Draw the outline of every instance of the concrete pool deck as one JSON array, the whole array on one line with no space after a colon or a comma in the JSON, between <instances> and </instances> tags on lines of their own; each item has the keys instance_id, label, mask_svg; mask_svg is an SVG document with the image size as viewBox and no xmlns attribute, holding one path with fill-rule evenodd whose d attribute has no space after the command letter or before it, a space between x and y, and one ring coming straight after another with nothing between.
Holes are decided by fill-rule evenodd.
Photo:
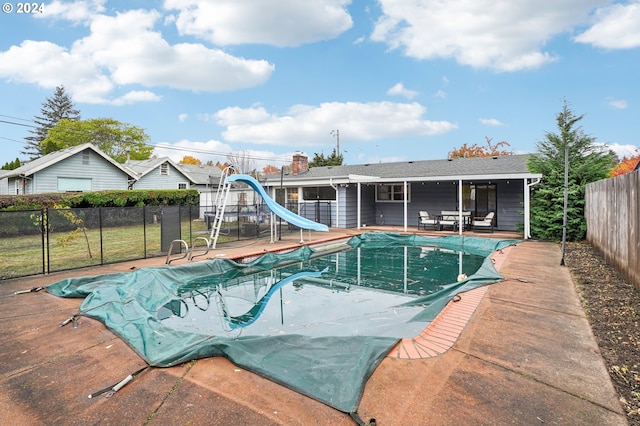
<instances>
[{"instance_id":1,"label":"concrete pool deck","mask_svg":"<svg viewBox=\"0 0 640 426\"><path fill-rule=\"evenodd\" d=\"M375 417L378 426L395 425L545 424L576 425L627 425L626 420L566 267L560 267L560 246L554 243L525 241L512 248L501 260L500 272L506 280L488 287L452 347L440 355L418 359L385 358L367 382L357 414L365 421ZM67 277L118 272L164 264L164 257L0 282L0 420L7 425L189 425L355 425L350 416L233 365L224 358L202 359L171 368L152 368L143 372L112 397L86 398L90 394L115 383L146 364L123 342L98 322L81 316L78 328L58 327L61 321L76 313L81 300L59 298L43 292L13 295L16 291L47 285ZM227 246L209 254L230 257L274 251L293 245L300 239L290 235L273 245L266 241L233 248ZM330 238L348 237L359 233L354 230L331 230ZM325 235L313 232L311 242L316 242ZM497 233L486 237L518 238Z\"/></svg>"}]
</instances>

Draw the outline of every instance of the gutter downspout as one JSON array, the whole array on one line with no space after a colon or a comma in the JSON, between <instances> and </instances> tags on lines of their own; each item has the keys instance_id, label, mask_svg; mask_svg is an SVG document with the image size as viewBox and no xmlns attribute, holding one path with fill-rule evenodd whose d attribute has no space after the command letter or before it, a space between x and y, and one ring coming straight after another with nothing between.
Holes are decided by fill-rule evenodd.
<instances>
[{"instance_id":1,"label":"gutter downspout","mask_svg":"<svg viewBox=\"0 0 640 426\"><path fill-rule=\"evenodd\" d=\"M527 179L524 179L524 239L531 239L530 230L530 188L537 184L541 182L541 178L534 178L534 180L530 183L527 182Z\"/></svg>"}]
</instances>

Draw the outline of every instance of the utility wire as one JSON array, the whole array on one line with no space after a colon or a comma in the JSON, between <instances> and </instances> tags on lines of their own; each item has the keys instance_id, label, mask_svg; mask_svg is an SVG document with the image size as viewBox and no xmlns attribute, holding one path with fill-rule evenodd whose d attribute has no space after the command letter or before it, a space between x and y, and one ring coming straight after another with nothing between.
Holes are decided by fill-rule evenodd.
<instances>
[{"instance_id":1,"label":"utility wire","mask_svg":"<svg viewBox=\"0 0 640 426\"><path fill-rule=\"evenodd\" d=\"M148 144L144 145L156 149L163 149L202 154L226 157L238 152L225 152L201 149L186 147L182 147ZM265 156L249 155L243 154L243 157L252 160L270 161L288 163L290 162L290 158L267 157ZM32 124L26 124L10 121L0 119L0 123L9 124L24 127L37 128L40 127ZM91 135L91 132L81 131L70 129L65 129L65 132L71 135L75 135L82 136ZM34 121L17 117L1 114L0 117L10 118L14 120L18 120L35 123ZM0 136L0 138L20 143L24 143L23 142Z\"/></svg>"}]
</instances>

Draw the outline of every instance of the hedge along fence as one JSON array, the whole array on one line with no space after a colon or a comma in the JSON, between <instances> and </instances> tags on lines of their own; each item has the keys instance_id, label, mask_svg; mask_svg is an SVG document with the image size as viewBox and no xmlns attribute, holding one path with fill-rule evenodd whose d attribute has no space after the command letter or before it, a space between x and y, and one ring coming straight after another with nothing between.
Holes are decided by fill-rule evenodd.
<instances>
[{"instance_id":1,"label":"hedge along fence","mask_svg":"<svg viewBox=\"0 0 640 426\"><path fill-rule=\"evenodd\" d=\"M188 206L199 206L199 194L197 190L191 189L175 190L114 190L93 192L71 193L55 193L20 195L0 195L0 210L34 210L55 207L83 208L90 207L130 207L175 205Z\"/></svg>"},{"instance_id":2,"label":"hedge along fence","mask_svg":"<svg viewBox=\"0 0 640 426\"><path fill-rule=\"evenodd\" d=\"M613 266L640 290L640 201L639 197L640 187L640 170L627 174L587 184L585 198L586 198L585 213L587 225L587 240L603 255L607 262Z\"/></svg>"}]
</instances>

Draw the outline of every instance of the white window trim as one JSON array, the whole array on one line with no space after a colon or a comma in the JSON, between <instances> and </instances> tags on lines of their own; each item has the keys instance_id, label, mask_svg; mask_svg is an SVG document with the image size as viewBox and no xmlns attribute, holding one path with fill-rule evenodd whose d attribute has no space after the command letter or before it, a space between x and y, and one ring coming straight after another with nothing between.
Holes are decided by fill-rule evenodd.
<instances>
[{"instance_id":1,"label":"white window trim","mask_svg":"<svg viewBox=\"0 0 640 426\"><path fill-rule=\"evenodd\" d=\"M177 186L176 187L177 189L181 189L180 186L180 185L184 185L186 187L183 189L189 189L189 183L187 182L177 182Z\"/></svg>"},{"instance_id":2,"label":"white window trim","mask_svg":"<svg viewBox=\"0 0 640 426\"><path fill-rule=\"evenodd\" d=\"M404 198L397 200L393 199L387 200L380 200L378 197L378 191L381 186L385 186L398 187L403 188L405 184L401 183L391 183L387 184L379 184L375 186L375 203L404 203ZM411 183L407 183L407 202L411 202ZM393 196L393 191L392 194Z\"/></svg>"},{"instance_id":3,"label":"white window trim","mask_svg":"<svg viewBox=\"0 0 640 426\"><path fill-rule=\"evenodd\" d=\"M169 164L167 163L162 163L159 168L160 177L161 176L168 176L169 174Z\"/></svg>"}]
</instances>

